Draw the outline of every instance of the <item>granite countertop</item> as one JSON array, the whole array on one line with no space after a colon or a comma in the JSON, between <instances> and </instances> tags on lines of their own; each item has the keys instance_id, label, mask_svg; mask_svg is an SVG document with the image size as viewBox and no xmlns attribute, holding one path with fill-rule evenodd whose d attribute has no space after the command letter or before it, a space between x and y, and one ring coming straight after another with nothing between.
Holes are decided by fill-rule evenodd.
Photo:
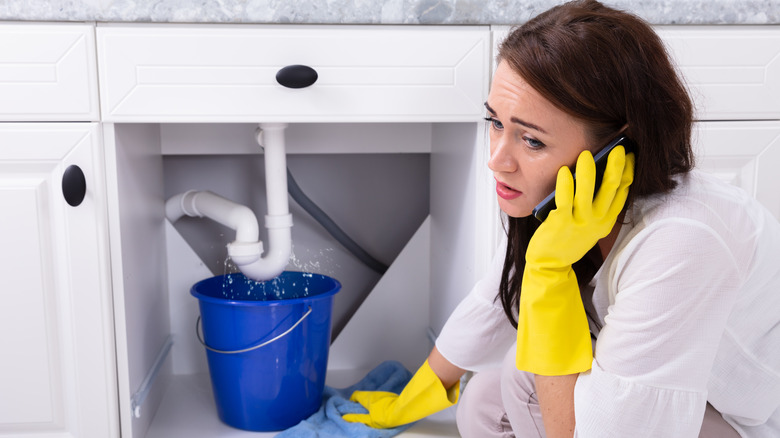
<instances>
[{"instance_id":1,"label":"granite countertop","mask_svg":"<svg viewBox=\"0 0 780 438\"><path fill-rule=\"evenodd\" d=\"M0 5L0 20L45 21L157 22L240 23L385 24L519 24L563 0L1 0ZM780 0L603 0L606 4L633 12L654 24L780 24Z\"/></svg>"}]
</instances>

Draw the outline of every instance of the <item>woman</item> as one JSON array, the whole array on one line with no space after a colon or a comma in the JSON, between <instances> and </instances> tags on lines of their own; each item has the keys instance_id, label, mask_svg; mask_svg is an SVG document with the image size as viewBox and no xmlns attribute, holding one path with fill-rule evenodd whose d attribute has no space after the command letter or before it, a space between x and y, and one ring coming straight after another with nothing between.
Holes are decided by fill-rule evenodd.
<instances>
[{"instance_id":1,"label":"woman","mask_svg":"<svg viewBox=\"0 0 780 438\"><path fill-rule=\"evenodd\" d=\"M368 414L344 416L379 428L412 422L457 402L460 378L466 370L477 371L464 390L457 413L458 427L464 437L518 436L579 437L780 437L780 223L743 192L694 170L691 146L692 104L658 37L644 21L591 0L582 0L555 7L513 31L499 49L499 61L486 105L490 127L490 168L495 176L499 205L507 217L507 239L492 272L480 281L449 318L429 357L400 395L376 392L356 393L352 397L368 408ZM634 140L629 152L619 146L610 154L603 181L598 191L592 155L620 134ZM555 188L557 206L541 224L532 214L533 207ZM576 172L576 188L569 167ZM490 367L501 356L504 363Z\"/></svg>"}]
</instances>

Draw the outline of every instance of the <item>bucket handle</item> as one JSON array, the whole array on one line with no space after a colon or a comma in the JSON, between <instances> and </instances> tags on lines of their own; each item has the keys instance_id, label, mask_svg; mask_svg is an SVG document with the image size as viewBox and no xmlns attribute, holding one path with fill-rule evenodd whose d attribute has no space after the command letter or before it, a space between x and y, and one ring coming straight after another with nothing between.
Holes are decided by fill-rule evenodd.
<instances>
[{"instance_id":1,"label":"bucket handle","mask_svg":"<svg viewBox=\"0 0 780 438\"><path fill-rule=\"evenodd\" d=\"M229 354L235 354L247 352L257 349L276 341L288 334L300 324L310 315L313 307L309 306L307 311L303 315L297 322L284 332L269 340L253 346L244 349L231 351L215 349L207 345L203 339L201 332L201 316L199 315L196 322L196 335L201 344L207 349L216 353Z\"/></svg>"}]
</instances>

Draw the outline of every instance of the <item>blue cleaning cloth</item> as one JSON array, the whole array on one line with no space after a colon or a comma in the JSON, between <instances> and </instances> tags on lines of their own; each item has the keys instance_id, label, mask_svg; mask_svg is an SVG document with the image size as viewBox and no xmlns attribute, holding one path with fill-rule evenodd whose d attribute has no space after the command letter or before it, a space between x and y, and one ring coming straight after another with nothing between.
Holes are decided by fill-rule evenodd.
<instances>
[{"instance_id":1,"label":"blue cleaning cloth","mask_svg":"<svg viewBox=\"0 0 780 438\"><path fill-rule=\"evenodd\" d=\"M351 423L344 420L341 415L349 413L364 413L368 412L359 403L350 401L349 398L354 391L384 391L400 393L413 375L399 363L394 361L386 361L376 367L357 383L349 387L341 389L336 389L325 386L323 396L323 403L318 411L298 424L278 434L276 438L341 438L345 437L366 438L391 438L407 429L412 425L405 425L390 429L375 429L360 423Z\"/></svg>"}]
</instances>

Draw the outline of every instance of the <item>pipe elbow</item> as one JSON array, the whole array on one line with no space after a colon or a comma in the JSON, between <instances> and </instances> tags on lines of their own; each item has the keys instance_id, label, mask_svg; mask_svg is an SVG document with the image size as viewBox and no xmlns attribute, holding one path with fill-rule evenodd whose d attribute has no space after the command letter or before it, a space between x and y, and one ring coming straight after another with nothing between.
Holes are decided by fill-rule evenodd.
<instances>
[{"instance_id":1,"label":"pipe elbow","mask_svg":"<svg viewBox=\"0 0 780 438\"><path fill-rule=\"evenodd\" d=\"M270 249L261 259L262 245L258 248L235 242L228 245L228 254L242 273L247 277L257 281L265 281L279 276L287 266L292 252L291 235L291 227L282 227L278 228L269 228L269 239Z\"/></svg>"},{"instance_id":2,"label":"pipe elbow","mask_svg":"<svg viewBox=\"0 0 780 438\"><path fill-rule=\"evenodd\" d=\"M229 211L228 222L235 225L236 237L236 242L257 242L259 238L259 228L256 216L250 208L242 205L238 205Z\"/></svg>"},{"instance_id":3,"label":"pipe elbow","mask_svg":"<svg viewBox=\"0 0 780 438\"><path fill-rule=\"evenodd\" d=\"M234 202L208 191L197 191L192 190L173 196L166 201L165 209L167 218L173 223L184 216L209 218L236 231L236 240L242 242L257 242L259 235L259 227L255 214L250 208Z\"/></svg>"},{"instance_id":4,"label":"pipe elbow","mask_svg":"<svg viewBox=\"0 0 780 438\"><path fill-rule=\"evenodd\" d=\"M191 197L197 192L193 190L189 190L189 191L172 196L165 202L165 214L167 219L172 223L174 223L184 216L188 215L185 211L185 199Z\"/></svg>"}]
</instances>

